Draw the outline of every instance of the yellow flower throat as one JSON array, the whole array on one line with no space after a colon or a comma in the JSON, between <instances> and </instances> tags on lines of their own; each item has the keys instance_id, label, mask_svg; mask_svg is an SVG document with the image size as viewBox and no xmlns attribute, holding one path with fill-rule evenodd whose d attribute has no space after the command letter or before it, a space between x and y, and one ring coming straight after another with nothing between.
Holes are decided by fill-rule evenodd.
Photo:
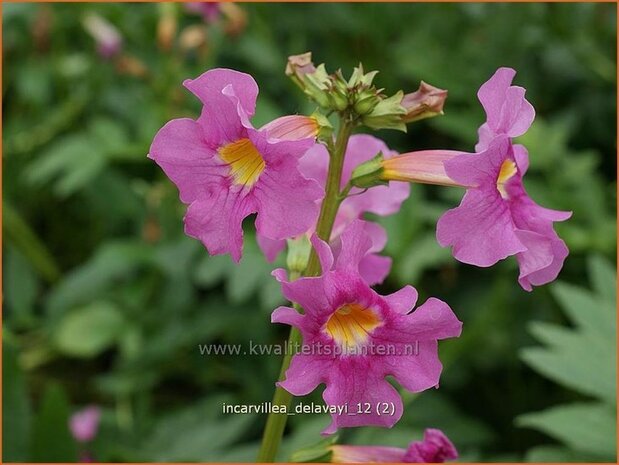
<instances>
[{"instance_id":1,"label":"yellow flower throat","mask_svg":"<svg viewBox=\"0 0 619 465\"><path fill-rule=\"evenodd\" d=\"M257 182L259 177L265 168L265 162L253 143L248 138L244 138L237 141L222 146L218 151L220 158L229 165L231 175L235 184L239 184L247 186L251 186Z\"/></svg>"},{"instance_id":2,"label":"yellow flower throat","mask_svg":"<svg viewBox=\"0 0 619 465\"><path fill-rule=\"evenodd\" d=\"M348 304L339 308L329 319L326 324L325 329L326 333L333 338L336 343L344 349L351 349L359 346L363 344L367 341L370 332L381 324L379 317L373 311L358 304Z\"/></svg>"},{"instance_id":3,"label":"yellow flower throat","mask_svg":"<svg viewBox=\"0 0 619 465\"><path fill-rule=\"evenodd\" d=\"M505 188L506 183L517 173L517 168L515 162L512 160L507 159L502 163L496 183L497 188L501 195L505 199L509 197L507 192Z\"/></svg>"}]
</instances>

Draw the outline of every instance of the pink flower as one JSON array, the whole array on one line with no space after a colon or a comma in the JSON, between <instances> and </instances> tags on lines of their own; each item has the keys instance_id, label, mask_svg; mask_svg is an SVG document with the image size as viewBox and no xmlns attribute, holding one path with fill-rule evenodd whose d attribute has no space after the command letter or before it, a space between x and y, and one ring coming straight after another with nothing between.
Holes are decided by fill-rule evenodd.
<instances>
[{"instance_id":1,"label":"pink flower","mask_svg":"<svg viewBox=\"0 0 619 465\"><path fill-rule=\"evenodd\" d=\"M298 168L298 160L314 143L313 138L294 140L278 140L270 138L267 131L254 129L248 119L254 114L258 88L252 77L243 73L226 69L213 69L192 80L186 80L183 85L197 96L204 106L198 120L183 118L170 121L157 134L151 146L149 155L178 187L181 201L189 205L184 221L186 234L201 240L211 254L229 253L237 263L241 258L243 234L242 220L252 213L257 213L255 224L259 234L271 240L282 240L305 232L315 222L318 212L317 200L324 194L316 182L303 177Z\"/></svg>"},{"instance_id":2,"label":"pink flower","mask_svg":"<svg viewBox=\"0 0 619 465\"><path fill-rule=\"evenodd\" d=\"M520 268L519 283L526 291L531 291L533 285L537 286L548 283L556 278L568 253L568 248L554 231L553 222L566 220L571 216L571 212L552 210L540 206L530 199L523 185L522 179L528 168L528 153L522 145L513 145L507 136L497 136L484 151L474 154L462 154L445 161L444 166L447 176L468 189L458 208L447 211L439 220L437 226L437 239L441 246L451 246L454 257L462 262L483 267L488 267L509 256L516 255Z\"/></svg>"},{"instance_id":3,"label":"pink flower","mask_svg":"<svg viewBox=\"0 0 619 465\"><path fill-rule=\"evenodd\" d=\"M100 407L95 406L90 406L78 411L72 415L69 421L69 426L74 439L79 442L91 442L96 436L98 429L101 413Z\"/></svg>"},{"instance_id":4,"label":"pink flower","mask_svg":"<svg viewBox=\"0 0 619 465\"><path fill-rule=\"evenodd\" d=\"M334 409L346 409L331 412L333 422L322 433L331 434L339 427L351 427L368 425L391 427L399 420L403 411L402 401L398 393L384 377L391 375L407 390L417 392L437 386L442 366L438 358L437 348L439 339L460 336L461 324L445 302L432 298L410 314L417 300L417 291L410 285L393 294L382 296L373 291L359 274L359 264L372 245L360 221L355 221L340 235L341 249L336 261L328 245L313 235L312 242L318 253L323 272L321 276L288 282L284 270L278 269L273 274L281 282L284 296L302 307L305 313L301 314L289 307L280 307L272 313L272 322L289 324L299 329L303 339L301 350L293 357L285 379L278 384L295 396L307 395L323 382L327 386L322 395L326 404Z\"/></svg>"},{"instance_id":5,"label":"pink flower","mask_svg":"<svg viewBox=\"0 0 619 465\"><path fill-rule=\"evenodd\" d=\"M455 447L442 431L435 429L425 429L423 441L411 442L407 449L381 446L365 446L335 445L331 446L332 455L331 462L336 463L441 463L459 458Z\"/></svg>"},{"instance_id":6,"label":"pink flower","mask_svg":"<svg viewBox=\"0 0 619 465\"><path fill-rule=\"evenodd\" d=\"M122 50L123 40L121 35L117 28L101 16L93 14L84 17L83 23L84 27L91 36L96 40L97 51L102 58L106 59L110 59L119 54Z\"/></svg>"},{"instance_id":7,"label":"pink flower","mask_svg":"<svg viewBox=\"0 0 619 465\"><path fill-rule=\"evenodd\" d=\"M386 216L397 212L410 193L410 186L403 182L395 182L387 186L376 186L364 192L358 188L353 188L350 193L352 195L343 201L338 211L330 241L337 256L339 234L352 222L362 217L365 212ZM381 152L388 159L398 154L389 149L383 141L370 135L360 134L351 136L347 148L343 168L341 187L342 189L350 179L354 168ZM391 266L391 259L377 255L385 246L387 239L386 232L381 226L374 223L366 223L366 230L372 241L372 246L360 266L362 275L370 285L382 282L389 273ZM329 161L329 153L323 144L315 144L300 160L299 168L302 174L317 181L321 186L325 186ZM258 235L258 241L268 260L272 262L285 246L283 241L277 242L266 240ZM306 234L311 235L314 231L310 229Z\"/></svg>"},{"instance_id":8,"label":"pink flower","mask_svg":"<svg viewBox=\"0 0 619 465\"><path fill-rule=\"evenodd\" d=\"M424 437L423 441L415 442L411 442L403 459L404 462L419 463L442 463L451 460L455 460L459 457L455 447L442 431L435 429L426 429L424 433Z\"/></svg>"},{"instance_id":9,"label":"pink flower","mask_svg":"<svg viewBox=\"0 0 619 465\"><path fill-rule=\"evenodd\" d=\"M498 69L490 79L479 88L478 97L486 113L487 121L478 129L479 141L475 148L476 153L486 149L494 138L499 135L505 135L511 138L517 137L525 133L533 122L535 115L534 107L525 99L525 89L518 86L512 86L511 83L516 73L513 69L504 67Z\"/></svg>"},{"instance_id":10,"label":"pink flower","mask_svg":"<svg viewBox=\"0 0 619 465\"><path fill-rule=\"evenodd\" d=\"M212 23L218 20L220 15L220 2L188 2L184 3L185 9L190 12L202 15L204 22L208 23Z\"/></svg>"}]
</instances>

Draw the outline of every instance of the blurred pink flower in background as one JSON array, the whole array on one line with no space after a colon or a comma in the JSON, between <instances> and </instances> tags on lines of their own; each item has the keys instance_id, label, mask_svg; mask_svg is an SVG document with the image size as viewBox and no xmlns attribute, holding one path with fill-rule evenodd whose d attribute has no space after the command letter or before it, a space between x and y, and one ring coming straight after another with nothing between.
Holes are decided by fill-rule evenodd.
<instances>
[{"instance_id":1,"label":"blurred pink flower in background","mask_svg":"<svg viewBox=\"0 0 619 465\"><path fill-rule=\"evenodd\" d=\"M83 25L86 30L95 40L98 52L100 56L106 59L109 59L119 54L122 48L123 40L121 35L117 28L101 16L94 14L88 14L83 20Z\"/></svg>"},{"instance_id":2,"label":"blurred pink flower in background","mask_svg":"<svg viewBox=\"0 0 619 465\"><path fill-rule=\"evenodd\" d=\"M83 443L92 441L96 437L98 430L101 415L101 411L99 407L93 405L84 408L74 413L69 420L69 426L72 434L76 441Z\"/></svg>"}]
</instances>

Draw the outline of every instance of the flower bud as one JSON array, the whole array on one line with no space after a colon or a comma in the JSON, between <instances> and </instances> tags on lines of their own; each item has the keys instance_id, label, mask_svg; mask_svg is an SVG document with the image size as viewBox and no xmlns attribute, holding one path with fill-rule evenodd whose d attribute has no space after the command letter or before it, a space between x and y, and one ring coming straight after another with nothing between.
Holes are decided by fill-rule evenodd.
<instances>
[{"instance_id":1,"label":"flower bud","mask_svg":"<svg viewBox=\"0 0 619 465\"><path fill-rule=\"evenodd\" d=\"M204 25L191 25L184 28L180 33L178 42L179 42L180 49L186 52L199 48L206 44L207 40L207 32L203 26Z\"/></svg>"},{"instance_id":2,"label":"flower bud","mask_svg":"<svg viewBox=\"0 0 619 465\"><path fill-rule=\"evenodd\" d=\"M97 50L100 56L106 59L109 59L119 54L122 48L123 39L116 27L100 16L95 14L88 14L83 20L83 26L87 31L95 40L97 46Z\"/></svg>"},{"instance_id":3,"label":"flower bud","mask_svg":"<svg viewBox=\"0 0 619 465\"><path fill-rule=\"evenodd\" d=\"M328 94L330 103L330 107L338 111L344 111L349 105L347 94L347 92L342 92L339 88L335 88Z\"/></svg>"},{"instance_id":4,"label":"flower bud","mask_svg":"<svg viewBox=\"0 0 619 465\"><path fill-rule=\"evenodd\" d=\"M399 91L390 97L380 100L371 112L362 117L362 122L369 127L375 129L397 129L406 132L406 127L402 120L402 116L406 114L406 110L402 107L401 103L403 96L403 92Z\"/></svg>"},{"instance_id":5,"label":"flower bud","mask_svg":"<svg viewBox=\"0 0 619 465\"><path fill-rule=\"evenodd\" d=\"M383 170L382 165L384 157L381 151L376 156L356 167L353 171L351 177L351 182L353 186L361 188L368 188L376 186L388 184L381 177Z\"/></svg>"},{"instance_id":6,"label":"flower bud","mask_svg":"<svg viewBox=\"0 0 619 465\"><path fill-rule=\"evenodd\" d=\"M247 24L247 13L237 4L230 2L218 2L219 9L225 18L224 29L225 33L231 36L237 36L243 32Z\"/></svg>"},{"instance_id":7,"label":"flower bud","mask_svg":"<svg viewBox=\"0 0 619 465\"><path fill-rule=\"evenodd\" d=\"M302 76L302 82L304 85L303 89L306 95L316 102L319 105L324 108L331 108L331 99L329 94L331 82L330 78L326 71L324 64L321 64L312 72L307 73Z\"/></svg>"},{"instance_id":8,"label":"flower bud","mask_svg":"<svg viewBox=\"0 0 619 465\"><path fill-rule=\"evenodd\" d=\"M443 114L443 107L449 91L440 89L421 81L420 85L418 90L412 93L406 94L403 98L401 104L406 110L406 114L403 118L404 122L408 123Z\"/></svg>"},{"instance_id":9,"label":"flower bud","mask_svg":"<svg viewBox=\"0 0 619 465\"><path fill-rule=\"evenodd\" d=\"M171 49L176 33L177 28L176 5L172 3L159 3L160 12L160 16L157 28L157 38L158 44L161 50L168 51Z\"/></svg>"},{"instance_id":10,"label":"flower bud","mask_svg":"<svg viewBox=\"0 0 619 465\"><path fill-rule=\"evenodd\" d=\"M305 85L303 81L304 74L313 73L316 69L312 61L312 52L307 52L302 54L289 56L285 71L285 74L291 78L302 90L305 90Z\"/></svg>"},{"instance_id":11,"label":"flower bud","mask_svg":"<svg viewBox=\"0 0 619 465\"><path fill-rule=\"evenodd\" d=\"M308 238L306 234L287 240L288 249L287 258L287 267L291 274L302 274L307 266L312 247Z\"/></svg>"},{"instance_id":12,"label":"flower bud","mask_svg":"<svg viewBox=\"0 0 619 465\"><path fill-rule=\"evenodd\" d=\"M353 107L355 111L358 115L364 115L369 113L373 111L376 106L380 101L380 98L377 96L375 91L368 89L357 95Z\"/></svg>"}]
</instances>

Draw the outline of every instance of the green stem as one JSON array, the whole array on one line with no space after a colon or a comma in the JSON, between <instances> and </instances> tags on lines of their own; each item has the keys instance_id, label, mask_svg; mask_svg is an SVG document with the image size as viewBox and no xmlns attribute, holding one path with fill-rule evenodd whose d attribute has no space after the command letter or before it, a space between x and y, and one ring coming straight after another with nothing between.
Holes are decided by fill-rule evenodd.
<instances>
[{"instance_id":1,"label":"green stem","mask_svg":"<svg viewBox=\"0 0 619 465\"><path fill-rule=\"evenodd\" d=\"M325 189L325 197L322 203L321 209L316 228L316 233L318 237L328 242L331 234L336 215L342 200L340 189L341 179L346 149L354 124L349 120L342 118L335 145L330 155L330 160ZM269 413L264 430L261 447L257 458L257 462L270 462L274 461L280 445L288 416L284 414ZM278 380L282 381L289 366L293 355L291 348L299 346L302 341L300 333L295 327L291 327L285 354L280 371ZM272 405L285 406L288 411L293 396L282 388L277 386L272 401ZM321 273L320 265L316 251L312 248L304 276L317 276Z\"/></svg>"}]
</instances>

